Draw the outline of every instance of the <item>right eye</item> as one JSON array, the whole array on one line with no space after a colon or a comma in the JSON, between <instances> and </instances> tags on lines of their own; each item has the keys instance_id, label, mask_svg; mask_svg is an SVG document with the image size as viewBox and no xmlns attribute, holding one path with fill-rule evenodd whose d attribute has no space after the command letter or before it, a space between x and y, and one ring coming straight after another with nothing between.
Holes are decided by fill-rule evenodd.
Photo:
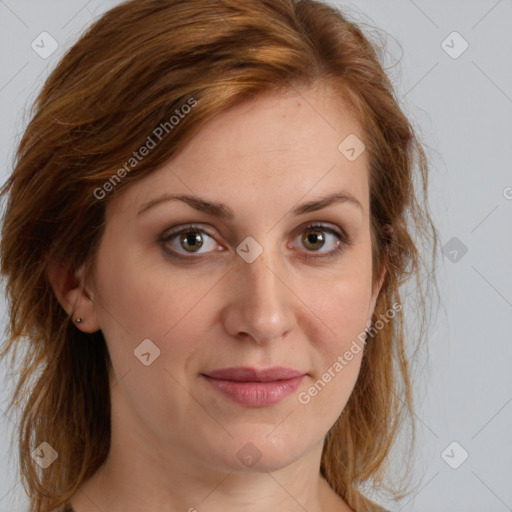
<instances>
[{"instance_id":1,"label":"right eye","mask_svg":"<svg viewBox=\"0 0 512 512\"><path fill-rule=\"evenodd\" d=\"M199 252L199 250L208 245L213 249L220 246L213 242L214 238L200 227L192 224L176 229L165 232L160 239L161 243L177 257L186 258L195 258L192 256L186 256L186 253L191 254L203 254L209 250ZM208 242L209 238L212 242Z\"/></svg>"}]
</instances>

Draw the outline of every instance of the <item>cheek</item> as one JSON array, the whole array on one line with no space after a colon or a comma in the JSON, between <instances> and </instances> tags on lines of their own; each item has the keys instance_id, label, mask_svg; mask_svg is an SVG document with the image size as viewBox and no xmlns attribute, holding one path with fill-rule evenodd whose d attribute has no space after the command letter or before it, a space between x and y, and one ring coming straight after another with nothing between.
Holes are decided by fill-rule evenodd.
<instances>
[{"instance_id":1,"label":"cheek","mask_svg":"<svg viewBox=\"0 0 512 512\"><path fill-rule=\"evenodd\" d=\"M144 256L143 252L124 250L120 246L111 250L105 246L104 257L98 266L98 300L103 305L99 309L102 324L106 326L116 323L131 337L135 339L153 338L157 340L163 338L178 326L188 314L196 308L212 286L205 278L194 277L187 270L173 268L171 264L166 263L160 255L156 261Z\"/></svg>"},{"instance_id":2,"label":"cheek","mask_svg":"<svg viewBox=\"0 0 512 512\"><path fill-rule=\"evenodd\" d=\"M329 383L332 393L345 395L345 391L350 391L357 378L364 349L365 330L368 318L368 303L371 298L366 286L362 286L360 282L351 280L331 284L328 300L319 300L318 316L313 320L314 326L308 335L310 342L314 340L312 359L315 363L315 377Z\"/></svg>"},{"instance_id":3,"label":"cheek","mask_svg":"<svg viewBox=\"0 0 512 512\"><path fill-rule=\"evenodd\" d=\"M123 251L122 245L105 247L98 257L96 294L98 319L108 346L113 368L114 383L122 378L125 385L133 384L133 393L136 403L142 404L158 389L170 389L178 396L182 391L171 375L181 382L195 351L199 350L197 340L206 336L204 304L214 283L204 278L191 278L189 272L172 270L170 265L152 262L133 251ZM144 356L152 362L145 367L142 354L146 354L147 338L155 345L149 344L150 356Z\"/></svg>"},{"instance_id":4,"label":"cheek","mask_svg":"<svg viewBox=\"0 0 512 512\"><path fill-rule=\"evenodd\" d=\"M371 273L370 260L365 261L364 254L356 264L349 264L348 258L342 271L336 274L332 274L330 279L318 280L314 288L311 285L311 281L305 282L299 289L298 293L309 308L310 329L315 329L316 333L310 337L318 341L327 352L340 349L365 330L368 321L371 317Z\"/></svg>"},{"instance_id":5,"label":"cheek","mask_svg":"<svg viewBox=\"0 0 512 512\"><path fill-rule=\"evenodd\" d=\"M296 396L300 407L304 407L304 426L313 416L317 425L323 425L326 430L332 426L346 406L357 380L364 351L365 330L369 316L370 290L370 280L365 273L355 273L332 281L330 285L325 287L311 297L311 309L314 313L309 313L309 323L307 336L309 341L309 358L312 363L312 376Z\"/></svg>"},{"instance_id":6,"label":"cheek","mask_svg":"<svg viewBox=\"0 0 512 512\"><path fill-rule=\"evenodd\" d=\"M101 328L106 339L112 362L115 380L121 383L113 389L120 394L119 403L128 401L141 418L149 419L157 425L168 425L171 417L175 424L186 422L187 414L197 406L184 389L185 377L195 353L200 350L198 340L206 338L207 330L203 327L207 315L203 308L213 284L205 278L191 280L189 272L172 270L169 265L156 264L132 252L124 252L122 246L115 248L105 246L103 257L98 257L96 295L99 306L97 310ZM137 356L149 352L149 364L145 365ZM145 341L150 339L156 349ZM128 405L121 406L125 412Z\"/></svg>"}]
</instances>

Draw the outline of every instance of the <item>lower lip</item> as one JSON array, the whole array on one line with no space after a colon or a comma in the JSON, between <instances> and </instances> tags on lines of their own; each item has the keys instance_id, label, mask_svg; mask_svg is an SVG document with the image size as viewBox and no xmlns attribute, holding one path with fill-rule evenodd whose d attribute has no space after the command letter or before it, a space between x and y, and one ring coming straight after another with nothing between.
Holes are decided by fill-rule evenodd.
<instances>
[{"instance_id":1,"label":"lower lip","mask_svg":"<svg viewBox=\"0 0 512 512\"><path fill-rule=\"evenodd\" d=\"M254 407L259 407L271 405L279 402L292 393L299 387L304 375L293 378L269 382L241 382L235 381L214 379L203 375L208 382L216 389L226 396L238 403Z\"/></svg>"}]
</instances>

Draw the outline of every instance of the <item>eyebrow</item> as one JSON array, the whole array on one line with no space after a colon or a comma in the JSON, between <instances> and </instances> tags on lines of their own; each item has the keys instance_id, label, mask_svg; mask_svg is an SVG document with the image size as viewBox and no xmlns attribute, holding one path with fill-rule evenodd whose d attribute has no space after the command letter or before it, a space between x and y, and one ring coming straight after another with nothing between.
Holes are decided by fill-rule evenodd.
<instances>
[{"instance_id":1,"label":"eyebrow","mask_svg":"<svg viewBox=\"0 0 512 512\"><path fill-rule=\"evenodd\" d=\"M185 203L194 209L211 215L220 219L229 220L233 220L235 216L233 212L225 205L221 203L207 200L197 196L184 194L163 194L163 195L148 202L143 205L137 214L138 216L159 204L172 201L180 201ZM321 198L301 204L293 209L291 213L296 216L317 211L335 204L345 204L352 205L364 211L362 204L351 194L345 191L340 192L336 192Z\"/></svg>"}]
</instances>

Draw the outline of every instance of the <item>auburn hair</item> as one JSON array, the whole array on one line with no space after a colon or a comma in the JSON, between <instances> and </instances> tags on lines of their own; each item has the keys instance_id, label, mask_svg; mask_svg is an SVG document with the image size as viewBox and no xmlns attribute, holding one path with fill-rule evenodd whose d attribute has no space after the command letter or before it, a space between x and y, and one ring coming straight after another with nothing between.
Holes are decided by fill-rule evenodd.
<instances>
[{"instance_id":1,"label":"auburn hair","mask_svg":"<svg viewBox=\"0 0 512 512\"><path fill-rule=\"evenodd\" d=\"M20 412L17 434L21 477L33 512L59 510L106 459L110 444L109 353L101 330L89 335L77 329L56 298L46 274L52 262L64 262L77 270L84 265L89 276L103 231L105 207L119 192L166 163L214 116L263 92L281 92L318 83L329 84L358 115L369 160L370 210L374 277L385 267L386 275L372 319L383 324L367 337L358 381L344 410L325 438L320 471L335 491L356 511L373 510L375 505L363 492L364 484L402 496L405 488L389 484L386 471L391 450L407 418L411 427L409 443L414 446L413 403L409 347L419 347L427 331L418 328L407 343L403 312L382 320L395 304L401 304L400 286L415 275L417 285L406 298L417 297L412 312L424 327L429 297L420 285L421 243L435 256L437 236L427 205L427 158L411 124L400 108L392 84L380 62L379 47L337 8L312 0L133 0L118 5L94 22L60 60L44 84L32 108L30 120L17 147L12 173L0 191L7 201L2 224L0 255L9 308L9 320L1 356L13 355L10 363L17 371L15 389L9 407ZM30 454L44 440L58 452L58 460L42 471ZM161 125L166 127L165 133L146 157L119 170ZM185 104L194 108L170 129L168 120L182 112Z\"/></svg>"}]
</instances>

